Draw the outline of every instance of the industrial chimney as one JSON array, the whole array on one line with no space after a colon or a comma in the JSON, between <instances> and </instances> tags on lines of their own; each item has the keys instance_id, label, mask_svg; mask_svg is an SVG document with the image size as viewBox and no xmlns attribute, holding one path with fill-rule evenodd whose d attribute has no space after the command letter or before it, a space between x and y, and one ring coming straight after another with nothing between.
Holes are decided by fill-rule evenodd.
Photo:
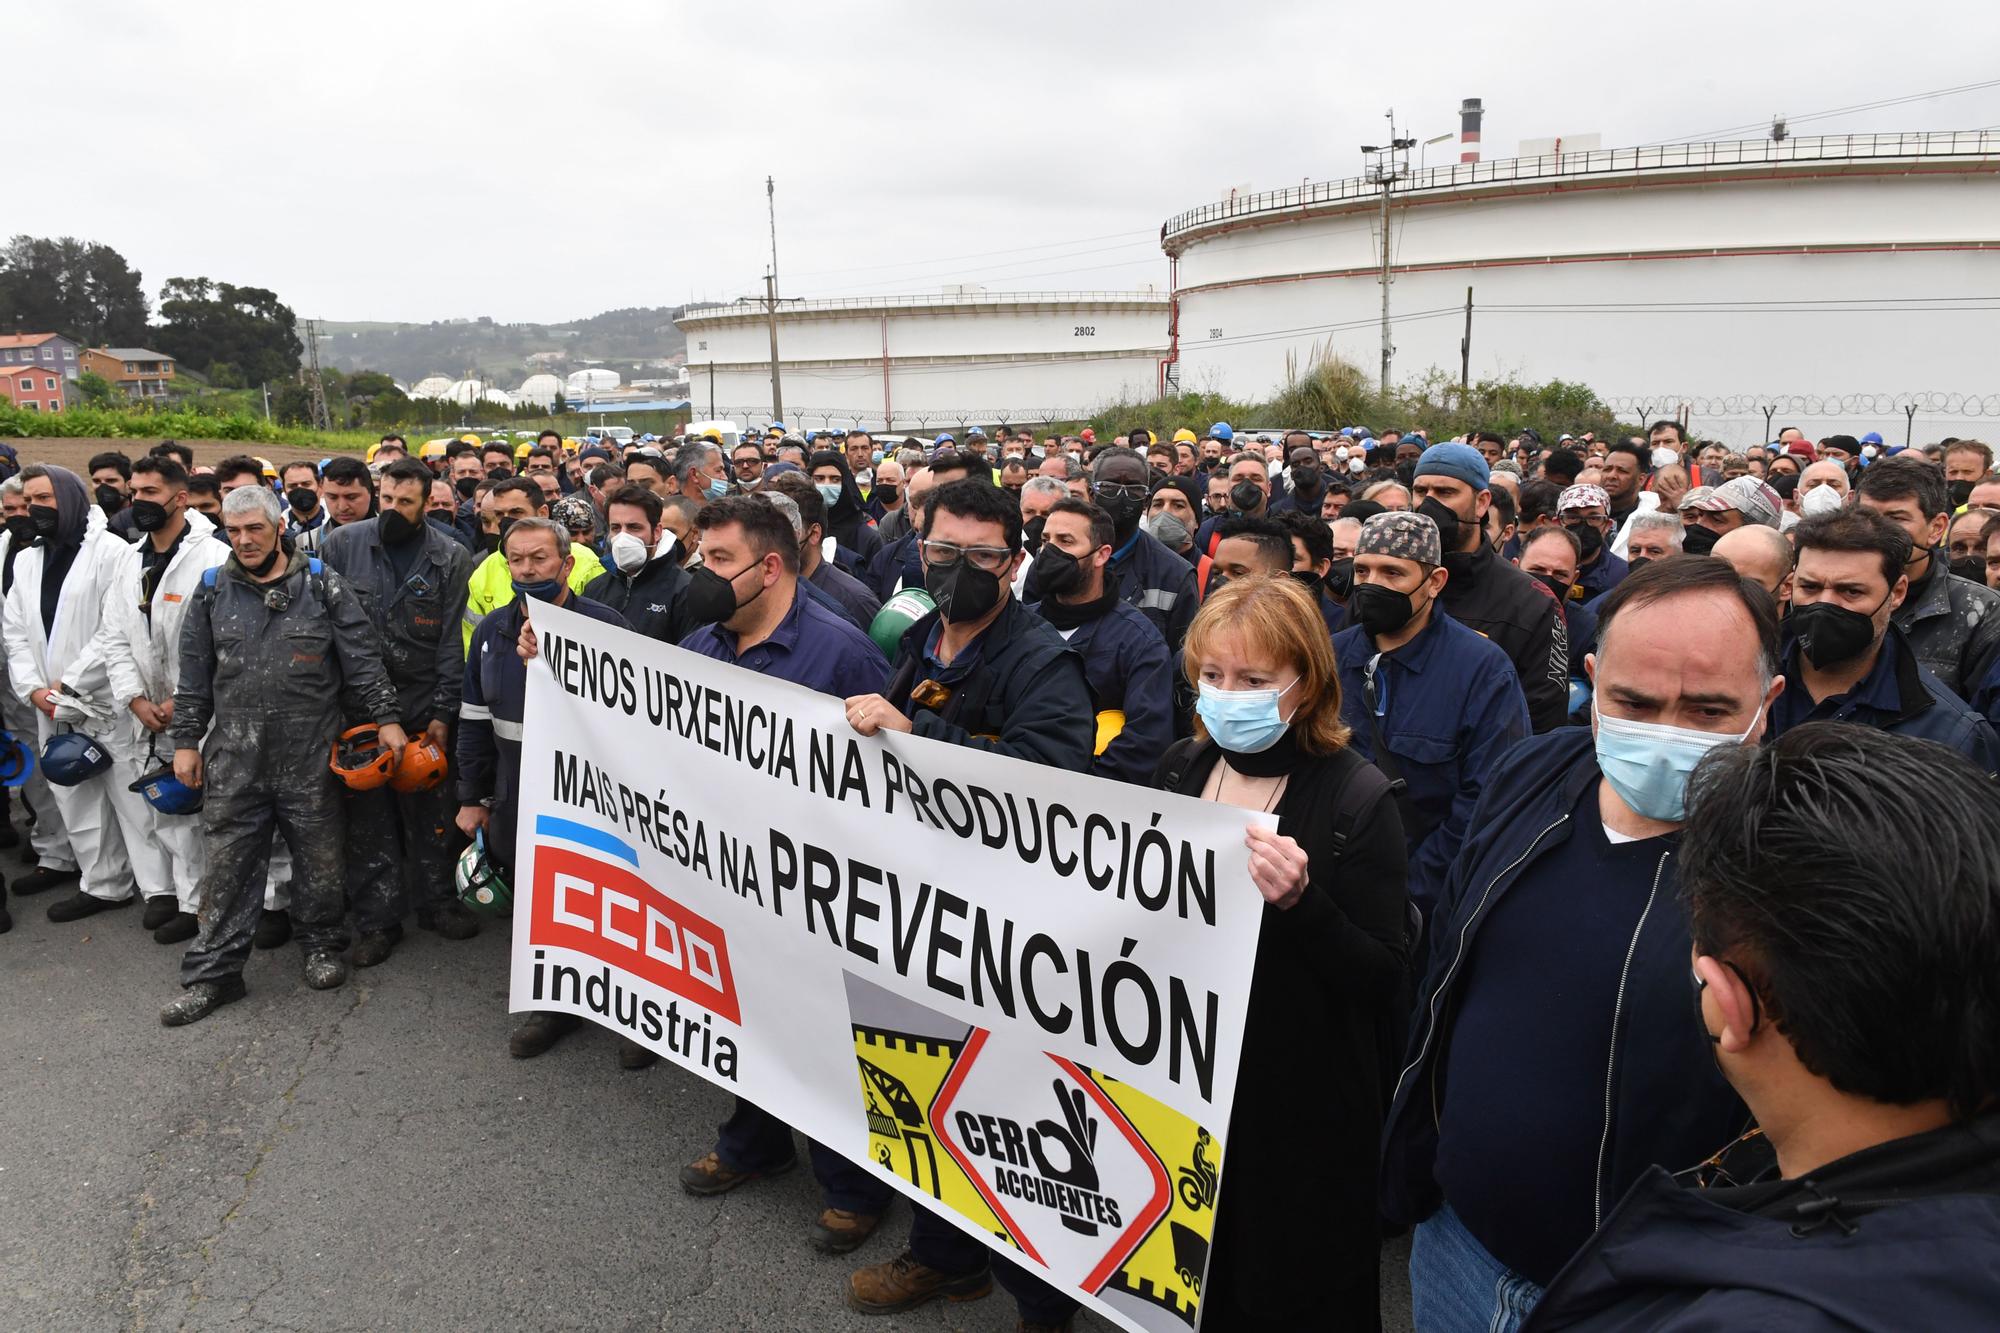
<instances>
[{"instance_id":1,"label":"industrial chimney","mask_svg":"<svg viewBox=\"0 0 2000 1333\"><path fill-rule=\"evenodd\" d=\"M1477 163L1480 159L1480 144L1483 109L1481 98L1467 98L1461 104L1461 163Z\"/></svg>"}]
</instances>

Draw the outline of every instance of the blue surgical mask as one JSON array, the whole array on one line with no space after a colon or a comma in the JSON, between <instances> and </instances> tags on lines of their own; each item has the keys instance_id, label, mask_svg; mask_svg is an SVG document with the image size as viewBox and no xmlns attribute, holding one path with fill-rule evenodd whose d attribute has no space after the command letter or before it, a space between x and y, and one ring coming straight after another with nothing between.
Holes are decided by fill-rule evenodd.
<instances>
[{"instance_id":1,"label":"blue surgical mask","mask_svg":"<svg viewBox=\"0 0 2000 1333\"><path fill-rule=\"evenodd\" d=\"M871 461L875 464L879 464L883 461L885 456L884 451L877 449L872 451L871 456Z\"/></svg>"},{"instance_id":2,"label":"blue surgical mask","mask_svg":"<svg viewBox=\"0 0 2000 1333\"><path fill-rule=\"evenodd\" d=\"M517 598L539 600L554 603L559 595L563 585L559 578L528 582L513 579L511 586Z\"/></svg>"},{"instance_id":3,"label":"blue surgical mask","mask_svg":"<svg viewBox=\"0 0 2000 1333\"><path fill-rule=\"evenodd\" d=\"M1200 682L1197 711L1208 733L1224 751L1241 754L1257 753L1268 749L1280 739L1288 728L1290 720L1280 715L1280 698L1298 683L1298 678L1282 689L1226 691L1206 682Z\"/></svg>"},{"instance_id":4,"label":"blue surgical mask","mask_svg":"<svg viewBox=\"0 0 2000 1333\"><path fill-rule=\"evenodd\" d=\"M843 491L842 485L836 483L817 483L816 488L826 505L830 507L836 504L841 498Z\"/></svg>"},{"instance_id":5,"label":"blue surgical mask","mask_svg":"<svg viewBox=\"0 0 2000 1333\"><path fill-rule=\"evenodd\" d=\"M1642 817L1665 822L1680 822L1684 818L1689 775L1704 756L1717 746L1747 741L1762 721L1762 704L1743 734L1731 735L1609 717L1592 704L1596 719L1595 752L1602 774L1625 804Z\"/></svg>"},{"instance_id":6,"label":"blue surgical mask","mask_svg":"<svg viewBox=\"0 0 2000 1333\"><path fill-rule=\"evenodd\" d=\"M712 500L718 500L728 495L729 487L728 480L721 478L716 478L709 482L707 488L707 496Z\"/></svg>"}]
</instances>

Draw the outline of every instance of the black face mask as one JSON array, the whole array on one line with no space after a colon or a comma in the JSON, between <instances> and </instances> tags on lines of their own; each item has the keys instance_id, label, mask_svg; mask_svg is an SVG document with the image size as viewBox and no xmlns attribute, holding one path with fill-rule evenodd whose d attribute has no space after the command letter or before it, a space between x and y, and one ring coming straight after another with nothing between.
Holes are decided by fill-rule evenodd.
<instances>
[{"instance_id":1,"label":"black face mask","mask_svg":"<svg viewBox=\"0 0 2000 1333\"><path fill-rule=\"evenodd\" d=\"M31 505L29 511L29 518L38 537L45 541L52 540L57 534L60 524L60 512L55 506Z\"/></svg>"},{"instance_id":2,"label":"black face mask","mask_svg":"<svg viewBox=\"0 0 2000 1333\"><path fill-rule=\"evenodd\" d=\"M1459 553L1462 544L1461 529L1463 521L1455 512L1434 496L1424 499L1415 512L1430 517L1438 529L1442 553Z\"/></svg>"},{"instance_id":3,"label":"black face mask","mask_svg":"<svg viewBox=\"0 0 2000 1333\"><path fill-rule=\"evenodd\" d=\"M1371 636L1394 634L1404 628L1419 610L1410 595L1381 584L1365 583L1353 586L1348 603L1350 612L1356 622Z\"/></svg>"},{"instance_id":4,"label":"black face mask","mask_svg":"<svg viewBox=\"0 0 2000 1333\"><path fill-rule=\"evenodd\" d=\"M1027 600L1039 602L1051 597L1060 597L1076 591L1085 580L1084 568L1078 558L1052 545L1044 545L1031 563L1024 585L1024 593Z\"/></svg>"},{"instance_id":5,"label":"black face mask","mask_svg":"<svg viewBox=\"0 0 2000 1333\"><path fill-rule=\"evenodd\" d=\"M765 589L761 583L751 596L739 601L733 580L717 573L703 564L690 572L688 594L695 618L702 623L718 623L730 619L740 610L757 600Z\"/></svg>"},{"instance_id":6,"label":"black face mask","mask_svg":"<svg viewBox=\"0 0 2000 1333\"><path fill-rule=\"evenodd\" d=\"M308 488L298 487L286 491L286 498L293 511L301 515L309 515L316 511L319 505L319 496L317 492Z\"/></svg>"},{"instance_id":7,"label":"black face mask","mask_svg":"<svg viewBox=\"0 0 2000 1333\"><path fill-rule=\"evenodd\" d=\"M1318 468L1313 466L1301 467L1294 466L1291 473L1291 479L1294 492L1308 494L1315 493L1320 483L1320 474Z\"/></svg>"},{"instance_id":8,"label":"black face mask","mask_svg":"<svg viewBox=\"0 0 2000 1333\"><path fill-rule=\"evenodd\" d=\"M1233 484L1229 492L1230 505L1237 510L1245 512L1253 512L1264 500L1265 492L1253 481L1246 480Z\"/></svg>"},{"instance_id":9,"label":"black face mask","mask_svg":"<svg viewBox=\"0 0 2000 1333\"><path fill-rule=\"evenodd\" d=\"M491 480L503 480L513 475L511 469L503 466L497 466L487 470L486 477Z\"/></svg>"},{"instance_id":10,"label":"black face mask","mask_svg":"<svg viewBox=\"0 0 2000 1333\"><path fill-rule=\"evenodd\" d=\"M1218 571L1211 572L1205 588L1202 593L1203 600L1212 597L1231 582L1228 576Z\"/></svg>"},{"instance_id":11,"label":"black face mask","mask_svg":"<svg viewBox=\"0 0 2000 1333\"><path fill-rule=\"evenodd\" d=\"M873 490L873 497L882 501L886 505L893 505L899 494L899 489L896 484L876 484Z\"/></svg>"},{"instance_id":12,"label":"black face mask","mask_svg":"<svg viewBox=\"0 0 2000 1333\"><path fill-rule=\"evenodd\" d=\"M1549 588L1559 603L1565 603L1568 599L1572 584L1552 574L1536 574L1532 576Z\"/></svg>"},{"instance_id":13,"label":"black face mask","mask_svg":"<svg viewBox=\"0 0 2000 1333\"><path fill-rule=\"evenodd\" d=\"M1691 525L1685 528L1683 548L1685 554L1707 555L1719 539L1719 535L1712 530L1700 525Z\"/></svg>"},{"instance_id":14,"label":"black face mask","mask_svg":"<svg viewBox=\"0 0 2000 1333\"><path fill-rule=\"evenodd\" d=\"M95 487L95 500L108 516L117 513L126 503L125 496L112 485L102 484Z\"/></svg>"},{"instance_id":15,"label":"black face mask","mask_svg":"<svg viewBox=\"0 0 2000 1333\"><path fill-rule=\"evenodd\" d=\"M1586 522L1565 525L1578 540L1581 548L1580 563L1587 564L1594 560L1604 547L1604 538L1602 532L1593 524Z\"/></svg>"},{"instance_id":16,"label":"black face mask","mask_svg":"<svg viewBox=\"0 0 2000 1333\"><path fill-rule=\"evenodd\" d=\"M1970 581L1983 584L1985 573L1985 560L1980 556L1972 555L1951 559L1948 566L1951 574Z\"/></svg>"},{"instance_id":17,"label":"black face mask","mask_svg":"<svg viewBox=\"0 0 2000 1333\"><path fill-rule=\"evenodd\" d=\"M1328 591L1337 598L1344 601L1350 596L1353 585L1353 557L1348 557L1334 560L1323 582Z\"/></svg>"},{"instance_id":18,"label":"black face mask","mask_svg":"<svg viewBox=\"0 0 2000 1333\"><path fill-rule=\"evenodd\" d=\"M254 566L245 564L244 567L254 578L261 579L271 571L283 550L282 542L275 545L263 560ZM242 564L240 555L237 560Z\"/></svg>"},{"instance_id":19,"label":"black face mask","mask_svg":"<svg viewBox=\"0 0 2000 1333\"><path fill-rule=\"evenodd\" d=\"M1121 547L1134 534L1143 515L1146 503L1146 499L1116 498L1097 498L1096 503L1113 519L1116 544Z\"/></svg>"},{"instance_id":20,"label":"black face mask","mask_svg":"<svg viewBox=\"0 0 2000 1333\"><path fill-rule=\"evenodd\" d=\"M385 509L378 518L378 530L385 545L400 547L421 534L422 525L408 520L399 510Z\"/></svg>"},{"instance_id":21,"label":"black face mask","mask_svg":"<svg viewBox=\"0 0 2000 1333\"><path fill-rule=\"evenodd\" d=\"M5 527L12 540L13 547L19 549L34 544L37 538L36 528L32 518L27 513L8 517L5 521Z\"/></svg>"},{"instance_id":22,"label":"black face mask","mask_svg":"<svg viewBox=\"0 0 2000 1333\"><path fill-rule=\"evenodd\" d=\"M978 568L964 557L948 566L926 566L925 584L943 619L949 623L960 624L978 621L999 605L1003 595L999 576Z\"/></svg>"},{"instance_id":23,"label":"black face mask","mask_svg":"<svg viewBox=\"0 0 2000 1333\"><path fill-rule=\"evenodd\" d=\"M1634 573L1653 562L1650 557L1638 556L1628 558L1628 573Z\"/></svg>"},{"instance_id":24,"label":"black face mask","mask_svg":"<svg viewBox=\"0 0 2000 1333\"><path fill-rule=\"evenodd\" d=\"M1789 622L1797 636L1802 654L1817 668L1829 669L1850 661L1868 650L1876 641L1876 631L1871 614L1858 612L1829 602L1793 606Z\"/></svg>"},{"instance_id":25,"label":"black face mask","mask_svg":"<svg viewBox=\"0 0 2000 1333\"><path fill-rule=\"evenodd\" d=\"M477 536L475 545L478 552L485 554L497 551L500 545L500 535L496 533L489 533L481 531Z\"/></svg>"},{"instance_id":26,"label":"black face mask","mask_svg":"<svg viewBox=\"0 0 2000 1333\"><path fill-rule=\"evenodd\" d=\"M1295 570L1289 571L1290 577L1301 585L1310 593L1317 596L1322 586L1322 578L1310 570Z\"/></svg>"},{"instance_id":27,"label":"black face mask","mask_svg":"<svg viewBox=\"0 0 2000 1333\"><path fill-rule=\"evenodd\" d=\"M1968 480L1947 481L1947 490L1950 506L1954 509L1968 504L1975 483Z\"/></svg>"},{"instance_id":28,"label":"black face mask","mask_svg":"<svg viewBox=\"0 0 2000 1333\"><path fill-rule=\"evenodd\" d=\"M166 506L152 501L136 500L131 505L133 526L137 531L149 533L164 529L168 524L170 515Z\"/></svg>"},{"instance_id":29,"label":"black face mask","mask_svg":"<svg viewBox=\"0 0 2000 1333\"><path fill-rule=\"evenodd\" d=\"M1038 555L1043 547L1046 521L1046 516L1037 516L1026 521L1023 526L1023 539L1024 547L1031 555Z\"/></svg>"},{"instance_id":30,"label":"black face mask","mask_svg":"<svg viewBox=\"0 0 2000 1333\"><path fill-rule=\"evenodd\" d=\"M471 499L475 494L481 479L477 477L467 476L458 478L453 484L454 492L463 499Z\"/></svg>"}]
</instances>

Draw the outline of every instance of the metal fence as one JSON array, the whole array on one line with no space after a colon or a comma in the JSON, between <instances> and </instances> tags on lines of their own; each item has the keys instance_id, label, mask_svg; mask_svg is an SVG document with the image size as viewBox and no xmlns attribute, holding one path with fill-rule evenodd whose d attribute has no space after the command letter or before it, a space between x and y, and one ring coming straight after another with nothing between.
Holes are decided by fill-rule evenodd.
<instances>
[{"instance_id":1,"label":"metal fence","mask_svg":"<svg viewBox=\"0 0 2000 1333\"><path fill-rule=\"evenodd\" d=\"M1633 148L1583 151L1447 165L1414 172L1396 179L1393 193L1402 194L1508 182L1628 174L1659 170L1696 170L1754 165L1893 158L1912 159L2000 159L2000 131L1950 132L1830 136L1672 144ZM1342 201L1380 198L1382 182L1370 177L1354 177L1241 196L1186 211L1167 220L1161 240L1227 219L1297 210Z\"/></svg>"},{"instance_id":2,"label":"metal fence","mask_svg":"<svg viewBox=\"0 0 2000 1333\"><path fill-rule=\"evenodd\" d=\"M779 298L779 314L844 310L918 308L941 306L1058 304L1063 305L1150 305L1165 309L1170 298L1166 292L1152 291L1097 292L971 292L941 291L935 294L795 299ZM686 307L677 323L692 319L738 316L764 318L767 312L765 301L754 298Z\"/></svg>"}]
</instances>

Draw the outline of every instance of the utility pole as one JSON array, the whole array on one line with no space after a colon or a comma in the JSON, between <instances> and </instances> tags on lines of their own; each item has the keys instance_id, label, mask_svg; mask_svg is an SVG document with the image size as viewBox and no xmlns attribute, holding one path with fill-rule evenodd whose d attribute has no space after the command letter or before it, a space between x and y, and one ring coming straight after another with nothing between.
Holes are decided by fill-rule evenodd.
<instances>
[{"instance_id":1,"label":"utility pole","mask_svg":"<svg viewBox=\"0 0 2000 1333\"><path fill-rule=\"evenodd\" d=\"M314 428L322 431L331 429L329 411L325 396L318 351L317 321L307 320L305 324L307 358L310 381L309 390L310 412Z\"/></svg>"},{"instance_id":2,"label":"utility pole","mask_svg":"<svg viewBox=\"0 0 2000 1333\"><path fill-rule=\"evenodd\" d=\"M771 264L766 278L767 292L767 314L769 323L771 384L774 420L783 420L784 415L779 357L776 315L777 283L777 252L775 234L774 178L767 175L767 211L769 220L771 247Z\"/></svg>"},{"instance_id":3,"label":"utility pole","mask_svg":"<svg viewBox=\"0 0 2000 1333\"><path fill-rule=\"evenodd\" d=\"M1461 342L1461 378L1460 385L1462 402L1469 388L1469 358L1472 328L1473 304L1473 287L1468 285L1466 296L1464 333Z\"/></svg>"},{"instance_id":4,"label":"utility pole","mask_svg":"<svg viewBox=\"0 0 2000 1333\"><path fill-rule=\"evenodd\" d=\"M1363 145L1361 151L1376 156L1375 172L1382 188L1380 229L1381 233L1381 339L1380 392L1386 397L1390 387L1393 346L1391 335L1390 290L1392 280L1391 197L1394 182L1401 173L1402 164L1398 157L1416 143L1413 138L1395 136L1393 109L1386 114L1390 124L1390 137L1384 146Z\"/></svg>"}]
</instances>

